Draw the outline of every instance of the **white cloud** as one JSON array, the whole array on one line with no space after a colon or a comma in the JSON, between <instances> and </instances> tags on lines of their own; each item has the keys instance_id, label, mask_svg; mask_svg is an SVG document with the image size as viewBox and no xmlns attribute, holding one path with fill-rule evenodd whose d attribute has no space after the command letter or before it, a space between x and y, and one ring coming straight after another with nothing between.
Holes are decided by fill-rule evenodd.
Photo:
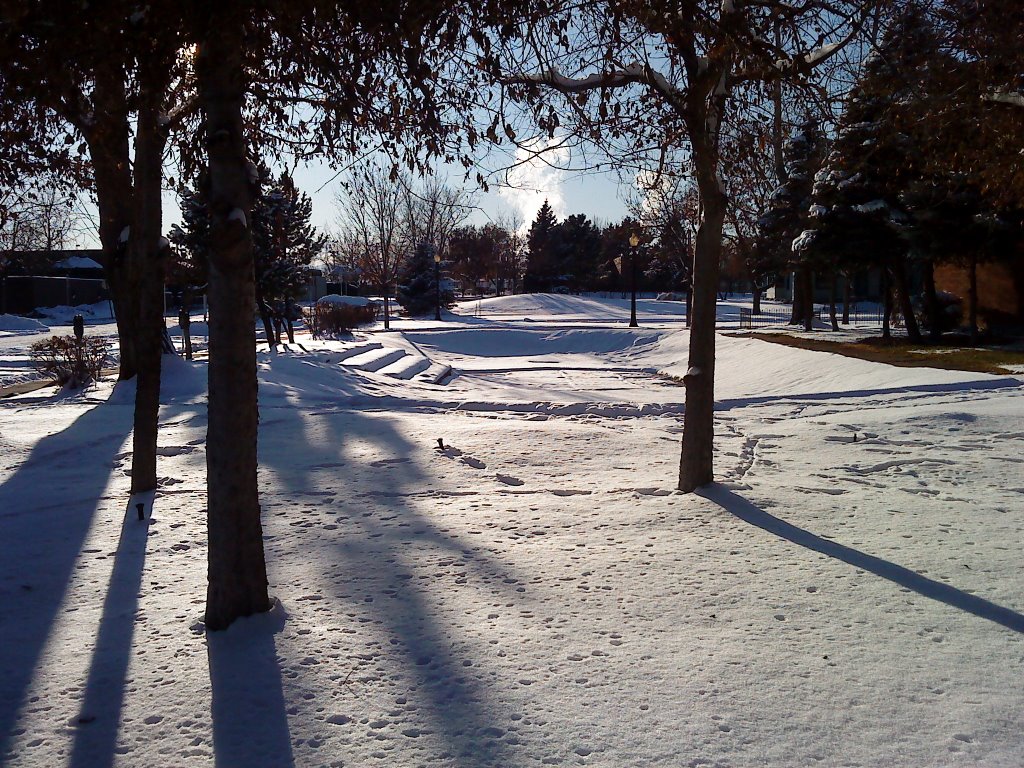
<instances>
[{"instance_id":1,"label":"white cloud","mask_svg":"<svg viewBox=\"0 0 1024 768\"><path fill-rule=\"evenodd\" d=\"M528 229L546 198L557 217L564 218L566 214L565 201L562 188L566 173L557 167L569 159L569 150L561 145L562 140L557 137L536 143L531 149L517 148L515 155L515 167L508 171L506 178L507 186L502 186L497 189L498 196L518 212L524 222L523 228Z\"/></svg>"}]
</instances>

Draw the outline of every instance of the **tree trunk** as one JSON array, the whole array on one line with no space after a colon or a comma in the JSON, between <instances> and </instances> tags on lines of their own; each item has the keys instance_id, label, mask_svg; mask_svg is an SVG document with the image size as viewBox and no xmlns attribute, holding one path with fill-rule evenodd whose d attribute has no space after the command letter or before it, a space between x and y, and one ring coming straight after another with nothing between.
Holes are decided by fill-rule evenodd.
<instances>
[{"instance_id":1,"label":"tree trunk","mask_svg":"<svg viewBox=\"0 0 1024 768\"><path fill-rule=\"evenodd\" d=\"M758 315L762 312L760 307L762 288L755 282L752 283L753 296L752 315Z\"/></svg>"},{"instance_id":2,"label":"tree trunk","mask_svg":"<svg viewBox=\"0 0 1024 768\"><path fill-rule=\"evenodd\" d=\"M891 340L891 316L892 308L891 293L888 268L883 267L881 275L883 303L883 321L882 334L884 340Z\"/></svg>"},{"instance_id":3,"label":"tree trunk","mask_svg":"<svg viewBox=\"0 0 1024 768\"><path fill-rule=\"evenodd\" d=\"M286 316L285 320L285 324L287 336L289 343L295 345L295 338L293 322L290 317Z\"/></svg>"},{"instance_id":4,"label":"tree trunk","mask_svg":"<svg viewBox=\"0 0 1024 768\"><path fill-rule=\"evenodd\" d=\"M837 274L834 269L830 275L829 313L832 331L836 331L840 330L837 318L836 304L837 294L836 284L837 280Z\"/></svg>"},{"instance_id":5,"label":"tree trunk","mask_svg":"<svg viewBox=\"0 0 1024 768\"><path fill-rule=\"evenodd\" d=\"M789 323L791 325L799 325L805 323L807 294L805 290L805 281L804 279L806 268L803 264L796 265L792 274L792 304L791 317Z\"/></svg>"},{"instance_id":6,"label":"tree trunk","mask_svg":"<svg viewBox=\"0 0 1024 768\"><path fill-rule=\"evenodd\" d=\"M166 248L160 245L162 221L161 187L165 134L160 126L157 105L149 104L140 107L136 124L135 142L133 215L127 250L128 270L134 290L137 325L135 344L135 360L137 367L133 438L131 493L154 490L157 485L156 462L162 351L164 326L163 313L163 282Z\"/></svg>"},{"instance_id":7,"label":"tree trunk","mask_svg":"<svg viewBox=\"0 0 1024 768\"><path fill-rule=\"evenodd\" d=\"M850 278L848 274L843 274L843 309L842 322L844 325L848 325L850 321L850 313L851 291Z\"/></svg>"},{"instance_id":8,"label":"tree trunk","mask_svg":"<svg viewBox=\"0 0 1024 768\"><path fill-rule=\"evenodd\" d=\"M685 376L685 412L679 476L679 490L690 492L713 481L714 397L716 299L719 274L723 226L727 207L725 192L719 187L718 174L717 140L710 136L694 136L691 130L691 141L698 185L701 212L695 247L694 267L692 276L693 308L687 372Z\"/></svg>"},{"instance_id":9,"label":"tree trunk","mask_svg":"<svg viewBox=\"0 0 1024 768\"><path fill-rule=\"evenodd\" d=\"M813 330L814 312L814 276L813 271L809 265L805 265L801 267L801 287L804 298L803 303L803 320L804 330L809 332Z\"/></svg>"},{"instance_id":10,"label":"tree trunk","mask_svg":"<svg viewBox=\"0 0 1024 768\"><path fill-rule=\"evenodd\" d=\"M937 342L942 336L942 322L937 295L934 277L934 263L929 259L925 264L923 278L923 294L925 309L928 320L930 341Z\"/></svg>"},{"instance_id":11,"label":"tree trunk","mask_svg":"<svg viewBox=\"0 0 1024 768\"><path fill-rule=\"evenodd\" d=\"M183 305L179 311L179 325L182 331L183 344L186 360L192 361L194 358L190 332L190 326L189 293L185 292L183 299Z\"/></svg>"},{"instance_id":12,"label":"tree trunk","mask_svg":"<svg viewBox=\"0 0 1024 768\"><path fill-rule=\"evenodd\" d=\"M266 302L262 294L259 282L254 280L254 292L256 308L263 326L265 335L268 344L272 349L275 345L275 340L272 320L269 307Z\"/></svg>"},{"instance_id":13,"label":"tree trunk","mask_svg":"<svg viewBox=\"0 0 1024 768\"><path fill-rule=\"evenodd\" d=\"M685 327L689 329L691 326L691 320L693 300L693 296L692 279L690 284L687 288L685 298L686 309L685 316Z\"/></svg>"},{"instance_id":14,"label":"tree trunk","mask_svg":"<svg viewBox=\"0 0 1024 768\"><path fill-rule=\"evenodd\" d=\"M970 345L977 345L979 339L978 316L977 257L972 253L969 258L968 273L969 278L968 295L968 317L970 340Z\"/></svg>"},{"instance_id":15,"label":"tree trunk","mask_svg":"<svg viewBox=\"0 0 1024 768\"><path fill-rule=\"evenodd\" d=\"M125 252L126 246L120 235L130 224L132 213L132 176L129 148L128 112L124 83L125 73L121 63L113 56L96 67L93 95L95 106L93 123L84 131L91 159L99 219L99 237L105 261L104 270L117 325L119 348L119 380L133 378L137 369L135 358L135 337L137 322L131 307Z\"/></svg>"},{"instance_id":16,"label":"tree trunk","mask_svg":"<svg viewBox=\"0 0 1024 768\"><path fill-rule=\"evenodd\" d=\"M209 283L210 329L207 457L208 479L208 587L205 619L207 630L223 630L237 618L270 609L257 484L258 389L253 322L255 297L251 220L253 191L249 183L242 114L246 85L242 56L245 18L232 3L209 5L196 62L197 83L205 118L208 165L208 200L212 216Z\"/></svg>"},{"instance_id":17,"label":"tree trunk","mask_svg":"<svg viewBox=\"0 0 1024 768\"><path fill-rule=\"evenodd\" d=\"M905 260L901 258L894 262L894 279L897 295L909 340L920 344L921 336L914 311L907 273Z\"/></svg>"},{"instance_id":18,"label":"tree trunk","mask_svg":"<svg viewBox=\"0 0 1024 768\"><path fill-rule=\"evenodd\" d=\"M390 327L390 321L389 302L388 291L386 287L383 292L384 294L383 298L384 302L384 329L389 331Z\"/></svg>"}]
</instances>

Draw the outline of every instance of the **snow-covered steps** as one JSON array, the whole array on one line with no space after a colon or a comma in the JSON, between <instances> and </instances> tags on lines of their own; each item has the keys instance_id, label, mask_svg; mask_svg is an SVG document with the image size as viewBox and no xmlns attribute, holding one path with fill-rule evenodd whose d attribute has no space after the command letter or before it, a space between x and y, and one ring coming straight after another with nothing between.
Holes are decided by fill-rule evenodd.
<instances>
[{"instance_id":1,"label":"snow-covered steps","mask_svg":"<svg viewBox=\"0 0 1024 768\"><path fill-rule=\"evenodd\" d=\"M431 362L429 366L414 377L416 381L432 384L441 384L451 375L452 371L451 366L443 363Z\"/></svg>"},{"instance_id":2,"label":"snow-covered steps","mask_svg":"<svg viewBox=\"0 0 1024 768\"><path fill-rule=\"evenodd\" d=\"M431 363L427 358L413 354L405 354L403 357L378 370L379 373L387 375L397 379L408 380L429 368Z\"/></svg>"},{"instance_id":3,"label":"snow-covered steps","mask_svg":"<svg viewBox=\"0 0 1024 768\"><path fill-rule=\"evenodd\" d=\"M345 361L362 354L374 350L379 350L383 348L382 344L378 342L360 342L339 351L330 353L329 358L332 363Z\"/></svg>"},{"instance_id":4,"label":"snow-covered steps","mask_svg":"<svg viewBox=\"0 0 1024 768\"><path fill-rule=\"evenodd\" d=\"M382 348L372 349L347 358L341 363L346 367L371 372L375 372L408 355L404 349Z\"/></svg>"}]
</instances>

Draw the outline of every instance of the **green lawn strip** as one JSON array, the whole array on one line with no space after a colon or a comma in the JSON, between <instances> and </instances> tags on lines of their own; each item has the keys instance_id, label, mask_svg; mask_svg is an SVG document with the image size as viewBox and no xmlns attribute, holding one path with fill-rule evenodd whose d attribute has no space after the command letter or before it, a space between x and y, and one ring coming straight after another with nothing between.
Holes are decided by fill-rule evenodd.
<instances>
[{"instance_id":1,"label":"green lawn strip","mask_svg":"<svg viewBox=\"0 0 1024 768\"><path fill-rule=\"evenodd\" d=\"M1024 365L1024 352L1010 349L990 348L970 348L951 343L925 344L912 344L903 338L886 341L877 337L861 339L855 342L837 342L822 338L811 338L778 333L752 333L748 334L725 334L740 338L753 338L797 348L829 352L851 357L903 367L924 367L1006 375L1013 372L1003 366Z\"/></svg>"}]
</instances>

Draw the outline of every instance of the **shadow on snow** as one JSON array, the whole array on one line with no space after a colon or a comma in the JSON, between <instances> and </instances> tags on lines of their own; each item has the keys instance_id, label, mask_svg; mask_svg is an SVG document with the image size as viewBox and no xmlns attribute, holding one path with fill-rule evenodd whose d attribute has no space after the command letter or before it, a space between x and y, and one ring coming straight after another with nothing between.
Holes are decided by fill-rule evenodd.
<instances>
[{"instance_id":1,"label":"shadow on snow","mask_svg":"<svg viewBox=\"0 0 1024 768\"><path fill-rule=\"evenodd\" d=\"M699 491L700 495L718 505L741 520L798 545L864 570L929 598L995 623L1017 632L1024 632L1024 615L1015 611L924 576L916 572L883 559L823 538L787 522L764 511L749 501L716 483Z\"/></svg>"}]
</instances>

